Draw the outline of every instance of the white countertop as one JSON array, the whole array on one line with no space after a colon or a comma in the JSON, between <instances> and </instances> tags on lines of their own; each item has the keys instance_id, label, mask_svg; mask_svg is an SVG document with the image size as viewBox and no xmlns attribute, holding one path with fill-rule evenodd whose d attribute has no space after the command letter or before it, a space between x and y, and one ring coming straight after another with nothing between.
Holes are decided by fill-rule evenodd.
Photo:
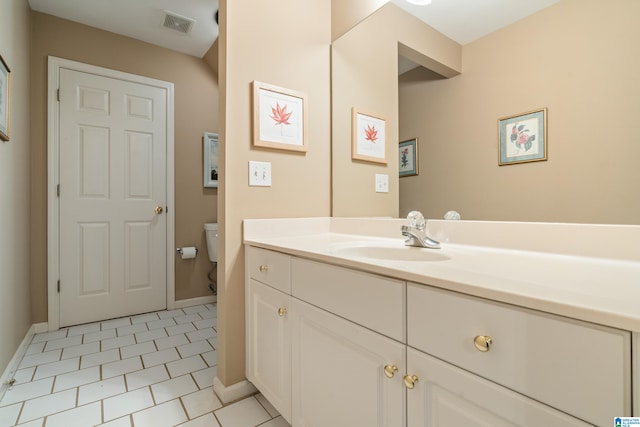
<instances>
[{"instance_id":1,"label":"white countertop","mask_svg":"<svg viewBox=\"0 0 640 427\"><path fill-rule=\"evenodd\" d=\"M614 226L562 224L474 222L464 221L429 221L429 235L442 241L442 249L405 248L399 230L405 220L371 219L310 218L305 219L244 220L245 244L333 264L441 288L626 330L640 332L640 226ZM417 251L430 251L438 261L410 261L364 257L343 252L345 248L370 246L407 250L410 258L416 258ZM563 242L554 245L553 236L563 236ZM538 236L551 232L548 242ZM477 238L487 241L487 246L480 245ZM489 228L496 237L486 237ZM537 250L527 250L527 241ZM462 239L460 230L467 234ZM351 234L343 231L356 230Z\"/></svg>"}]
</instances>

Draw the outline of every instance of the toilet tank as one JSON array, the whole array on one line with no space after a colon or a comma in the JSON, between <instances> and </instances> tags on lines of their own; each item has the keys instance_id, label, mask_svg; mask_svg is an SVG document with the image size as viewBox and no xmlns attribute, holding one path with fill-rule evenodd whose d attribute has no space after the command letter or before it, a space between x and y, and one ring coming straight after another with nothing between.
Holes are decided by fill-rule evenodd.
<instances>
[{"instance_id":1,"label":"toilet tank","mask_svg":"<svg viewBox=\"0 0 640 427\"><path fill-rule=\"evenodd\" d=\"M204 226L206 236L207 246L208 253L210 261L217 262L218 256L218 223L205 223Z\"/></svg>"}]
</instances>

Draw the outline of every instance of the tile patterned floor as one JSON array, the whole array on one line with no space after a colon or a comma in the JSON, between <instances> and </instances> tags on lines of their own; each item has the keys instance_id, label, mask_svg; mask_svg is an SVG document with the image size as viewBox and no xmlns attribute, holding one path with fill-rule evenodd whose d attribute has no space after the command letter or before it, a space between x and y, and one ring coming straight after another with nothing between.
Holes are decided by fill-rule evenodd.
<instances>
[{"instance_id":1,"label":"tile patterned floor","mask_svg":"<svg viewBox=\"0 0 640 427\"><path fill-rule=\"evenodd\" d=\"M162 311L66 328L56 331L35 335L14 377L15 383L5 394L0 402L0 427L20 426L29 427L73 427L96 426L121 427L159 427L170 426L199 427L290 427L260 393L224 407L214 394L212 387L216 371L216 304L208 304L169 311Z\"/></svg>"}]
</instances>

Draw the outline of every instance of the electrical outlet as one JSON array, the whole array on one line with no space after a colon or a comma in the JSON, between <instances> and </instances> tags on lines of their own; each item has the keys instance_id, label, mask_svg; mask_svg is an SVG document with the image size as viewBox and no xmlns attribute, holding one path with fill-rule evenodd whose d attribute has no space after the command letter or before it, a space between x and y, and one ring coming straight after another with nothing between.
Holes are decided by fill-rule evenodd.
<instances>
[{"instance_id":1,"label":"electrical outlet","mask_svg":"<svg viewBox=\"0 0 640 427\"><path fill-rule=\"evenodd\" d=\"M263 162L249 161L249 186L261 186L266 187L271 186L271 162Z\"/></svg>"},{"instance_id":2,"label":"electrical outlet","mask_svg":"<svg viewBox=\"0 0 640 427\"><path fill-rule=\"evenodd\" d=\"M388 193L389 191L389 178L387 174L376 174L375 177L375 191L378 193Z\"/></svg>"}]
</instances>

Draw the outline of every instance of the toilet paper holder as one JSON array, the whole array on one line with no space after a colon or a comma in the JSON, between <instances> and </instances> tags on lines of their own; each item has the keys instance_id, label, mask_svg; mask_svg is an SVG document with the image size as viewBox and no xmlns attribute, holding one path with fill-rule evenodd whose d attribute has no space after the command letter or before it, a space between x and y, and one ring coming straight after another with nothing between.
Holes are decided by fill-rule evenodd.
<instances>
[{"instance_id":1,"label":"toilet paper holder","mask_svg":"<svg viewBox=\"0 0 640 427\"><path fill-rule=\"evenodd\" d=\"M176 248L176 250L177 254L181 256L183 253L183 248L180 247ZM195 249L196 255L197 255L199 250L198 249L196 246Z\"/></svg>"}]
</instances>

